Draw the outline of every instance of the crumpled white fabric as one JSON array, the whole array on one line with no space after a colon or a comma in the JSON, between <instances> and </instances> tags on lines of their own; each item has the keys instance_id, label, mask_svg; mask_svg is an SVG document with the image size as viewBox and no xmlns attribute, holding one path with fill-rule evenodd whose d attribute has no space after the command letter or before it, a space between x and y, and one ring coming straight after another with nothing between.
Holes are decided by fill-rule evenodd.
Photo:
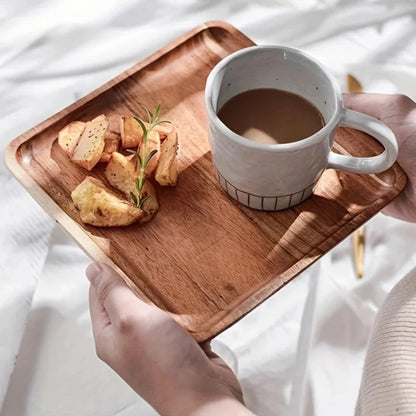
<instances>
[{"instance_id":1,"label":"crumpled white fabric","mask_svg":"<svg viewBox=\"0 0 416 416\"><path fill-rule=\"evenodd\" d=\"M367 91L407 93L416 100L416 22L416 2L403 0L264 0L253 2L246 0L154 0L120 0L69 2L54 0L6 0L0 3L0 69L1 125L0 150L2 154L10 140L113 77L176 37L204 21L218 19L229 21L259 44L286 44L304 49L323 62L336 76L343 87L346 71L360 79ZM375 315L389 290L415 263L416 226L378 215L368 222L364 280L356 280L353 269L351 240L347 239L254 311L214 340L213 346L233 367L241 381L247 404L257 415L352 415L358 391L367 338ZM0 163L0 398L1 416L88 415L153 415L157 414L95 356L87 305L87 286L83 271L90 260L52 221L8 172L2 157Z\"/></svg>"}]
</instances>

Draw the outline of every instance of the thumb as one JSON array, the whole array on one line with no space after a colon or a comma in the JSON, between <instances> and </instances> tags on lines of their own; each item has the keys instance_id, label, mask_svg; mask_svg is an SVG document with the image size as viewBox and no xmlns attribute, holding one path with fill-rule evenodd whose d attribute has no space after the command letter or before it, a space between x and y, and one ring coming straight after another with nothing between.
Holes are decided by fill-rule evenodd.
<instances>
[{"instance_id":1,"label":"thumb","mask_svg":"<svg viewBox=\"0 0 416 416\"><path fill-rule=\"evenodd\" d=\"M343 93L343 103L345 107L368 115L378 119L382 119L382 109L385 107L386 103L391 102L392 96L388 94L370 93Z\"/></svg>"},{"instance_id":2,"label":"thumb","mask_svg":"<svg viewBox=\"0 0 416 416\"><path fill-rule=\"evenodd\" d=\"M94 263L89 265L86 271L86 274L96 295L97 301L102 305L106 312L111 323L118 324L122 321L125 316L133 308L135 309L144 305L148 306L137 297L130 289L117 273L107 265L98 263Z\"/></svg>"}]
</instances>

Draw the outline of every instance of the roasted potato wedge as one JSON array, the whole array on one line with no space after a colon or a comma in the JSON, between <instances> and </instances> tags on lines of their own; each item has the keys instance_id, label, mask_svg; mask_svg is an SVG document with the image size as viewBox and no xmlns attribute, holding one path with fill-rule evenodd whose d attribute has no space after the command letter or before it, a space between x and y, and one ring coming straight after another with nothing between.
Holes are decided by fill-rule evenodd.
<instances>
[{"instance_id":1,"label":"roasted potato wedge","mask_svg":"<svg viewBox=\"0 0 416 416\"><path fill-rule=\"evenodd\" d=\"M159 137L160 141L162 141L166 139L167 135L171 132L174 127L171 123L167 122L160 124L158 124L154 127L153 127L152 131L155 131L159 133ZM149 123L145 122L144 123L145 127L149 130ZM141 128L140 133L143 137L143 133ZM142 136L141 139L139 140L142 140Z\"/></svg>"},{"instance_id":2,"label":"roasted potato wedge","mask_svg":"<svg viewBox=\"0 0 416 416\"><path fill-rule=\"evenodd\" d=\"M175 128L173 124L171 123L161 123L163 124L158 124L158 125L154 127L154 130L158 132L160 137L161 142L166 139L169 133Z\"/></svg>"},{"instance_id":3,"label":"roasted potato wedge","mask_svg":"<svg viewBox=\"0 0 416 416\"><path fill-rule=\"evenodd\" d=\"M120 198L99 180L92 177L88 176L75 189L71 194L72 199L75 205L80 211L81 222L101 227L122 226L129 225L136 221L138 221L144 217L144 212L133 204Z\"/></svg>"},{"instance_id":4,"label":"roasted potato wedge","mask_svg":"<svg viewBox=\"0 0 416 416\"><path fill-rule=\"evenodd\" d=\"M99 162L108 162L111 158L111 154L119 150L121 138L120 135L120 115L112 115L108 117L109 122L108 127L105 134L105 143L102 155Z\"/></svg>"},{"instance_id":5,"label":"roasted potato wedge","mask_svg":"<svg viewBox=\"0 0 416 416\"><path fill-rule=\"evenodd\" d=\"M152 129L148 135L146 149L146 154L144 154L144 149L143 142L138 151L142 159L142 160L146 160L147 156L153 151L155 150L157 151L152 157L148 163L146 168L146 172L149 176L157 167L160 155L160 140L159 133Z\"/></svg>"},{"instance_id":6,"label":"roasted potato wedge","mask_svg":"<svg viewBox=\"0 0 416 416\"><path fill-rule=\"evenodd\" d=\"M139 219L139 223L144 223L149 221L155 216L159 209L159 205L155 188L149 180L147 180L144 185L142 193L142 197L145 198L148 196L151 196L145 200L141 208L144 213L143 217Z\"/></svg>"},{"instance_id":7,"label":"roasted potato wedge","mask_svg":"<svg viewBox=\"0 0 416 416\"><path fill-rule=\"evenodd\" d=\"M132 199L130 193L133 193L137 198L138 194L135 183L137 175L137 165L134 155L126 157L118 152L114 152L105 170L105 176L110 185L124 194L128 200ZM153 218L159 208L156 191L150 181L148 179L144 185L142 193L143 199L150 194L150 198L146 199L142 207L144 215L138 222L146 222Z\"/></svg>"},{"instance_id":8,"label":"roasted potato wedge","mask_svg":"<svg viewBox=\"0 0 416 416\"><path fill-rule=\"evenodd\" d=\"M111 160L111 156L113 152L117 152L119 150L120 140L120 136L116 136L115 138L111 138L107 137L103 140L105 141L103 152L99 161L100 162L108 162Z\"/></svg>"},{"instance_id":9,"label":"roasted potato wedge","mask_svg":"<svg viewBox=\"0 0 416 416\"><path fill-rule=\"evenodd\" d=\"M135 179L137 177L136 162L134 155L127 156L127 157L117 152L113 152L112 156L105 169L105 176L109 184L121 192L130 200L130 192L137 194L136 190Z\"/></svg>"},{"instance_id":10,"label":"roasted potato wedge","mask_svg":"<svg viewBox=\"0 0 416 416\"><path fill-rule=\"evenodd\" d=\"M86 123L81 121L74 121L65 126L62 130L59 131L58 136L58 144L69 157L71 157L78 142L83 132L84 132Z\"/></svg>"},{"instance_id":11,"label":"roasted potato wedge","mask_svg":"<svg viewBox=\"0 0 416 416\"><path fill-rule=\"evenodd\" d=\"M109 122L105 115L101 115L86 123L84 132L82 134L75 148L71 158L72 161L90 171L99 161L103 152L105 144L105 136Z\"/></svg>"},{"instance_id":12,"label":"roasted potato wedge","mask_svg":"<svg viewBox=\"0 0 416 416\"><path fill-rule=\"evenodd\" d=\"M178 145L178 130L174 125L164 141L161 144L160 156L158 165L156 169L155 178L158 183L163 186L175 186L177 181L178 175L177 159Z\"/></svg>"},{"instance_id":13,"label":"roasted potato wedge","mask_svg":"<svg viewBox=\"0 0 416 416\"><path fill-rule=\"evenodd\" d=\"M122 142L122 147L127 148L140 147L143 139L143 131L141 127L136 120L132 117L120 117L120 131ZM152 130L154 132L158 132L160 141L163 141L172 130L173 126L169 123L164 123L155 126ZM145 121L144 124L149 129L149 124Z\"/></svg>"},{"instance_id":14,"label":"roasted potato wedge","mask_svg":"<svg viewBox=\"0 0 416 416\"><path fill-rule=\"evenodd\" d=\"M143 135L142 129L135 119L132 117L120 117L120 127L121 143L123 148L129 148L138 147L141 143Z\"/></svg>"},{"instance_id":15,"label":"roasted potato wedge","mask_svg":"<svg viewBox=\"0 0 416 416\"><path fill-rule=\"evenodd\" d=\"M112 131L108 130L107 129L105 136L105 140L120 140L120 135Z\"/></svg>"},{"instance_id":16,"label":"roasted potato wedge","mask_svg":"<svg viewBox=\"0 0 416 416\"><path fill-rule=\"evenodd\" d=\"M109 121L108 132L111 133L116 134L114 135L120 136L120 120L121 116L116 114L115 116L114 114L109 116L108 117Z\"/></svg>"}]
</instances>

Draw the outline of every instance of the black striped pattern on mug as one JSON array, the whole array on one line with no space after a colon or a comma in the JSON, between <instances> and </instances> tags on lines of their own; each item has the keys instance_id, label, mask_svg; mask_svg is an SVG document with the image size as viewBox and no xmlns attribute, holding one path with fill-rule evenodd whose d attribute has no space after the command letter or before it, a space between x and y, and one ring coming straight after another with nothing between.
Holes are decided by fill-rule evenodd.
<instances>
[{"instance_id":1,"label":"black striped pattern on mug","mask_svg":"<svg viewBox=\"0 0 416 416\"><path fill-rule=\"evenodd\" d=\"M300 203L308 197L311 193L318 180L317 180L304 189L295 193L284 195L268 196L264 196L248 193L238 188L225 179L223 175L216 168L217 178L221 186L230 196L238 201L238 202L251 208L272 211L289 208Z\"/></svg>"}]
</instances>

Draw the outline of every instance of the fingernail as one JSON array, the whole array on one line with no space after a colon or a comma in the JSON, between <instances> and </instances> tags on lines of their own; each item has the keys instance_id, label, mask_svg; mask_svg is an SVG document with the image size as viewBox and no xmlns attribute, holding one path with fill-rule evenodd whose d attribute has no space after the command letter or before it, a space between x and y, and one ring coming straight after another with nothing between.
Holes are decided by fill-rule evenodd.
<instances>
[{"instance_id":1,"label":"fingernail","mask_svg":"<svg viewBox=\"0 0 416 416\"><path fill-rule=\"evenodd\" d=\"M86 270L86 275L89 281L93 284L97 277L101 274L103 270L102 266L98 263L97 264L96 262L89 265Z\"/></svg>"}]
</instances>

